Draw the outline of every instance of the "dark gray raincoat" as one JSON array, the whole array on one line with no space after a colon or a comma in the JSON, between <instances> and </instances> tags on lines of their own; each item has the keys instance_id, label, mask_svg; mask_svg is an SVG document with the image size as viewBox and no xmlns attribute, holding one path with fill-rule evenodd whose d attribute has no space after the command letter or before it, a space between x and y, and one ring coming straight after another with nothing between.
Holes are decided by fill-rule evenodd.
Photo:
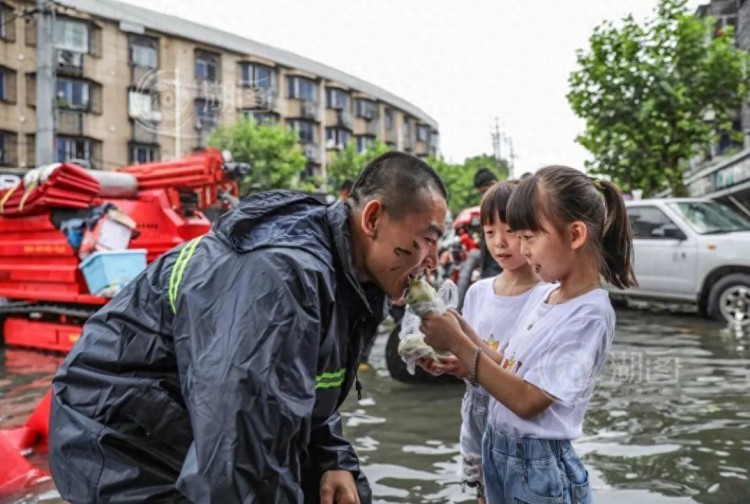
<instances>
[{"instance_id":1,"label":"dark gray raincoat","mask_svg":"<svg viewBox=\"0 0 750 504\"><path fill-rule=\"evenodd\" d=\"M213 231L163 255L86 323L82 336L54 378L49 461L54 480L63 498L73 502L317 503L322 472L338 468L354 473L363 503L371 502L370 492L352 446L344 439L338 409L353 384L361 347L369 342L386 313L386 302L381 290L358 281L353 265L347 206L340 202L329 207L301 194L279 190L250 197L221 219Z\"/></svg>"}]
</instances>

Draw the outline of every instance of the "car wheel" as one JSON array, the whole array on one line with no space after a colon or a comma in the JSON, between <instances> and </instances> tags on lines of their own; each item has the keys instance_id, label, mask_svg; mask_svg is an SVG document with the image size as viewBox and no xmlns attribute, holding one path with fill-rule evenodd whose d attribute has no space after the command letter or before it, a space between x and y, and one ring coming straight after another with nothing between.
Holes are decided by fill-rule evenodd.
<instances>
[{"instance_id":1,"label":"car wheel","mask_svg":"<svg viewBox=\"0 0 750 504\"><path fill-rule=\"evenodd\" d=\"M736 325L743 325L750 324L750 275L735 273L726 276L720 279L712 286L709 297L708 314L715 319L724 321Z\"/></svg>"},{"instance_id":2,"label":"car wheel","mask_svg":"<svg viewBox=\"0 0 750 504\"><path fill-rule=\"evenodd\" d=\"M386 363L390 376L395 380L406 383L441 383L458 382L458 379L449 375L434 377L417 366L414 375L409 373L404 362L398 354L398 345L400 341L399 335L401 327L400 323L396 325L389 335L385 350L386 356Z\"/></svg>"}]
</instances>

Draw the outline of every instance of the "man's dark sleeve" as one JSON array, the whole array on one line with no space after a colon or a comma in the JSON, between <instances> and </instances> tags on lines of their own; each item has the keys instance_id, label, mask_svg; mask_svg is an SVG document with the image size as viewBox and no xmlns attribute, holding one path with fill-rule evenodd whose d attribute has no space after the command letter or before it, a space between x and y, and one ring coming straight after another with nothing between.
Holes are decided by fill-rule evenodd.
<instances>
[{"instance_id":1,"label":"man's dark sleeve","mask_svg":"<svg viewBox=\"0 0 750 504\"><path fill-rule=\"evenodd\" d=\"M309 273L314 259L305 253L266 250L240 255L202 259L202 266L214 262L203 275L199 265L188 269L176 304L175 343L183 389L194 437L177 483L177 489L194 502L255 502L270 503L305 502L300 480L300 454L309 446L310 422L315 400L315 376L321 333L320 296L326 294L320 275Z\"/></svg>"},{"instance_id":2,"label":"man's dark sleeve","mask_svg":"<svg viewBox=\"0 0 750 504\"><path fill-rule=\"evenodd\" d=\"M321 476L325 471L334 470L347 470L352 472L356 482L361 503L368 504L372 501L371 490L364 474L360 470L358 457L352 445L344 438L340 413L336 412L328 419L326 423L312 431L309 450L312 462Z\"/></svg>"}]
</instances>

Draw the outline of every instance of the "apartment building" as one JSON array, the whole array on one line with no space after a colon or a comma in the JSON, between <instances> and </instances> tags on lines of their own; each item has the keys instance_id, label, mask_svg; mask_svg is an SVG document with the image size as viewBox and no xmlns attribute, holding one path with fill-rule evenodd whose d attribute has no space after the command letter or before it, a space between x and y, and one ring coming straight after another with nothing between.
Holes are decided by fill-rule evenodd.
<instances>
[{"instance_id":1,"label":"apartment building","mask_svg":"<svg viewBox=\"0 0 750 504\"><path fill-rule=\"evenodd\" d=\"M80 160L97 169L112 169L126 164L178 158L206 144L212 131L219 123L235 121L242 114L264 121L285 124L296 130L308 161L307 175L324 175L327 160L350 141L363 151L377 138L395 148L421 156L438 153L439 135L437 122L413 104L377 86L302 56L196 23L111 0L65 0L57 4L54 25L54 42L56 49L55 149L57 160ZM35 167L36 65L37 32L33 1L25 0L0 0L0 166Z\"/></svg>"}]
</instances>

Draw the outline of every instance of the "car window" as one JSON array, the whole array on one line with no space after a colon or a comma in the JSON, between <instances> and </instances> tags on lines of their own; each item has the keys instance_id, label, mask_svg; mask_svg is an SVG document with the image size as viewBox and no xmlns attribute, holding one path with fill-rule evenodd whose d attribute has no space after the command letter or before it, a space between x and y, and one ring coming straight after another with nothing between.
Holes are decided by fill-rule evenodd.
<instances>
[{"instance_id":1,"label":"car window","mask_svg":"<svg viewBox=\"0 0 750 504\"><path fill-rule=\"evenodd\" d=\"M635 239L662 239L664 236L654 236L653 231L657 229L662 230L666 226L674 226L673 221L662 212L659 208L652 206L640 206L627 209L633 237Z\"/></svg>"},{"instance_id":2,"label":"car window","mask_svg":"<svg viewBox=\"0 0 750 504\"><path fill-rule=\"evenodd\" d=\"M750 221L745 217L726 206L713 201L700 201L698 202L685 202L669 203L670 208L680 214L696 232L703 234L716 234L750 230Z\"/></svg>"}]
</instances>

